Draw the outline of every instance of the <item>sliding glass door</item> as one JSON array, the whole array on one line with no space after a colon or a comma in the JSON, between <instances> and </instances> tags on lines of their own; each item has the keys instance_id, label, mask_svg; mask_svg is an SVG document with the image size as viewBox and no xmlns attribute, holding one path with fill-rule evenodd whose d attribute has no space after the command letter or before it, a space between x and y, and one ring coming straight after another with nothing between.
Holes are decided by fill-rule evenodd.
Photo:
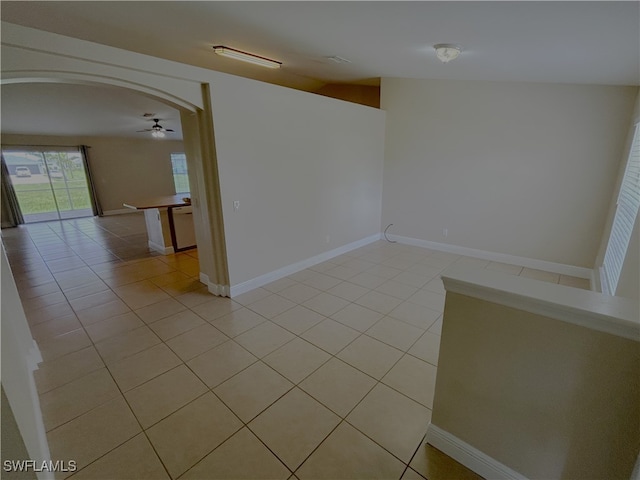
<instances>
[{"instance_id":1,"label":"sliding glass door","mask_svg":"<svg viewBox=\"0 0 640 480\"><path fill-rule=\"evenodd\" d=\"M25 223L92 216L93 213L87 178L82 155L78 149L69 149L65 148L41 150L13 150L5 147L2 153Z\"/></svg>"}]
</instances>

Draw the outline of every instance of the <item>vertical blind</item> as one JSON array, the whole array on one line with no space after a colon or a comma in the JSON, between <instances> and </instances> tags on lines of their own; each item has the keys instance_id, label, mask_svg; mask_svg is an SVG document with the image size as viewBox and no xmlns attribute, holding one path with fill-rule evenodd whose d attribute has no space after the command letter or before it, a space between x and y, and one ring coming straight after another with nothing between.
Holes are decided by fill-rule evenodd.
<instances>
[{"instance_id":1,"label":"vertical blind","mask_svg":"<svg viewBox=\"0 0 640 480\"><path fill-rule=\"evenodd\" d=\"M615 294L618 282L633 230L634 225L640 206L640 123L635 125L635 130L629 156L621 185L611 232L605 254L603 267L608 293Z\"/></svg>"}]
</instances>

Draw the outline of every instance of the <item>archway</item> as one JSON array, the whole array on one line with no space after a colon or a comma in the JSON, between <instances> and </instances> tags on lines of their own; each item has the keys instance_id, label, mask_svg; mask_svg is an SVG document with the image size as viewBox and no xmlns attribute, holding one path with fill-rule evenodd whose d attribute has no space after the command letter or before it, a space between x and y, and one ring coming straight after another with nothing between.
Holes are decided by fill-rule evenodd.
<instances>
[{"instance_id":1,"label":"archway","mask_svg":"<svg viewBox=\"0 0 640 480\"><path fill-rule=\"evenodd\" d=\"M224 233L213 129L210 110L211 106L207 85L197 85L200 89L200 104L195 104L193 95L188 99L144 83L108 76L80 73L58 72L27 72L14 71L5 73L2 84L47 83L115 87L157 100L179 111L183 134L183 142L190 172L191 192L197 243L199 247L200 281L206 285L211 294L229 296L229 280Z\"/></svg>"}]
</instances>

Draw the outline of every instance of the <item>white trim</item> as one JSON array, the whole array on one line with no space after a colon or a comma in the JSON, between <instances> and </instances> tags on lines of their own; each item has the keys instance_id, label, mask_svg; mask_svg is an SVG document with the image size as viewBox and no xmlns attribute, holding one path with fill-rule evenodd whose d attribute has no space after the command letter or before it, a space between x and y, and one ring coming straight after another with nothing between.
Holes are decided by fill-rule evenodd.
<instances>
[{"instance_id":1,"label":"white trim","mask_svg":"<svg viewBox=\"0 0 640 480\"><path fill-rule=\"evenodd\" d=\"M387 237L400 243L415 246L451 253L504 263L566 275L587 279L591 279L592 269L570 265L523 257L487 251L454 245L441 243L401 236L388 234Z\"/></svg>"},{"instance_id":2,"label":"white trim","mask_svg":"<svg viewBox=\"0 0 640 480\"><path fill-rule=\"evenodd\" d=\"M446 431L430 423L427 430L426 438L426 442L459 462L476 473L485 478L493 480L528 480L526 477L510 468Z\"/></svg>"},{"instance_id":3,"label":"white trim","mask_svg":"<svg viewBox=\"0 0 640 480\"><path fill-rule=\"evenodd\" d=\"M199 276L200 282L206 285L208 289L208 291L214 295L218 296L229 297L230 295L230 289L228 285L224 285L214 284L210 282L208 275L200 271Z\"/></svg>"},{"instance_id":4,"label":"white trim","mask_svg":"<svg viewBox=\"0 0 640 480\"><path fill-rule=\"evenodd\" d=\"M345 245L284 267L236 285L232 285L230 289L230 296L233 297L239 295L277 280L335 257L377 241L381 239L381 234L375 234L365 238Z\"/></svg>"},{"instance_id":5,"label":"white trim","mask_svg":"<svg viewBox=\"0 0 640 480\"><path fill-rule=\"evenodd\" d=\"M230 287L227 285L222 285L210 283L209 282L208 287L209 292L217 296L228 297L230 297Z\"/></svg>"},{"instance_id":6,"label":"white trim","mask_svg":"<svg viewBox=\"0 0 640 480\"><path fill-rule=\"evenodd\" d=\"M35 340L32 340L32 345L30 348L26 358L28 367L30 371L34 371L39 369L39 364L43 362L42 356L38 346Z\"/></svg>"},{"instance_id":7,"label":"white trim","mask_svg":"<svg viewBox=\"0 0 640 480\"><path fill-rule=\"evenodd\" d=\"M592 290L595 283L599 286L599 290L596 290L608 295L614 295L611 291L607 277L606 271L606 267L607 266L603 265L598 268L598 273L596 274L594 269L594 276L592 282Z\"/></svg>"},{"instance_id":8,"label":"white trim","mask_svg":"<svg viewBox=\"0 0 640 480\"><path fill-rule=\"evenodd\" d=\"M41 407L33 372L42 360L41 352L33 338L21 303L13 272L7 259L4 245L0 240L2 271L1 279L2 299L1 311L2 319L2 359L4 363L2 370L2 384L17 425L30 458L39 462L51 459L51 455L44 426ZM41 480L54 478L53 472L43 471L36 475Z\"/></svg>"},{"instance_id":9,"label":"white trim","mask_svg":"<svg viewBox=\"0 0 640 480\"><path fill-rule=\"evenodd\" d=\"M166 247L162 245L156 243L149 240L148 243L149 248L164 255L169 255L175 253L174 248L175 247L171 246Z\"/></svg>"},{"instance_id":10,"label":"white trim","mask_svg":"<svg viewBox=\"0 0 640 480\"><path fill-rule=\"evenodd\" d=\"M540 281L482 269L457 271L450 269L441 277L447 293L456 293L573 324L640 342L640 316L637 301Z\"/></svg>"},{"instance_id":11,"label":"white trim","mask_svg":"<svg viewBox=\"0 0 640 480\"><path fill-rule=\"evenodd\" d=\"M111 210L103 211L103 216L119 215L124 214L139 213L134 210L129 208L125 208L123 209Z\"/></svg>"}]
</instances>

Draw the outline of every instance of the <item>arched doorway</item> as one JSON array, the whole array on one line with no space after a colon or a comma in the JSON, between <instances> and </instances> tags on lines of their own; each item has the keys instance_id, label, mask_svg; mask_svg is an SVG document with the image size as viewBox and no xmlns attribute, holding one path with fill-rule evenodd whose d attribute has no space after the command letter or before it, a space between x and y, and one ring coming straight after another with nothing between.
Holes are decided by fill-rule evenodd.
<instances>
[{"instance_id":1,"label":"arched doorway","mask_svg":"<svg viewBox=\"0 0 640 480\"><path fill-rule=\"evenodd\" d=\"M198 85L201 91L199 104L193 101L193 94L188 100L149 85L118 78L82 73L43 72L39 73L30 71L28 76L15 72L6 72L2 84L23 84L52 83L70 85L80 85L120 89L127 92L151 98L169 106L179 112L179 120L182 126L184 147L189 168L192 200L197 243L199 247L200 279L208 288L211 293L225 296L229 294L229 282L216 161L209 100L207 87Z\"/></svg>"}]
</instances>

